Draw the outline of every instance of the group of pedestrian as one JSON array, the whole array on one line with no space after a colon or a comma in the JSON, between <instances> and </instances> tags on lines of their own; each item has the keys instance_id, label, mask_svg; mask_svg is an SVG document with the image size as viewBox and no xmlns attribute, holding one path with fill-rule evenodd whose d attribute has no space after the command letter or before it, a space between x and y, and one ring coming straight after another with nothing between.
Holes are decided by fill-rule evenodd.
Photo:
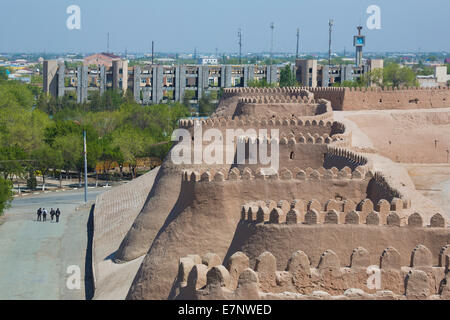
<instances>
[{"instance_id":1,"label":"group of pedestrian","mask_svg":"<svg viewBox=\"0 0 450 320\"><path fill-rule=\"evenodd\" d=\"M44 223L47 219L47 210L44 208L39 208L37 211L37 221L44 221ZM59 218L61 213L59 208L55 211L52 207L50 211L51 222L53 222L55 218L56 222L59 222Z\"/></svg>"}]
</instances>

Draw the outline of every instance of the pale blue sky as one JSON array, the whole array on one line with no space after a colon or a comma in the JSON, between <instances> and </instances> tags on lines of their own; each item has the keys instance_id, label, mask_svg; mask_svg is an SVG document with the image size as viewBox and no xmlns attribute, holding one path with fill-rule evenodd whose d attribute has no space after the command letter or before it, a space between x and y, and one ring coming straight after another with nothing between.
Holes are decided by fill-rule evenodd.
<instances>
[{"instance_id":1,"label":"pale blue sky","mask_svg":"<svg viewBox=\"0 0 450 320\"><path fill-rule=\"evenodd\" d=\"M243 37L243 52L255 52L268 51L270 47L270 23L275 22L274 51L295 52L296 28L301 28L301 52L328 51L328 18L335 20L333 50L341 51L346 47L347 51L353 51L352 40L356 25L361 23L365 26L368 16L365 11L369 5L375 4L381 7L381 30L363 30L367 37L367 51L417 51L420 46L422 51L450 51L450 0L297 0L170 0L166 1L148 0L0 0L0 52L41 52L45 50L49 52L85 52L104 51L106 47L106 33L110 31L110 51L150 51L151 40L156 40L156 51L175 52L192 52L196 46L199 52L214 52L216 47L221 52L237 52L237 30L242 27ZM81 7L81 30L67 30L66 25L66 8L73 3Z\"/></svg>"}]
</instances>

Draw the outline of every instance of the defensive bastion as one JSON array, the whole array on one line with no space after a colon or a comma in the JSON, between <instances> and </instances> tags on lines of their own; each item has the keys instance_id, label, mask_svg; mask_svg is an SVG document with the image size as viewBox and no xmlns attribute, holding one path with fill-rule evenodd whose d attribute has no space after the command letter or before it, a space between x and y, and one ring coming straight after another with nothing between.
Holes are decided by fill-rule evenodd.
<instances>
[{"instance_id":1,"label":"defensive bastion","mask_svg":"<svg viewBox=\"0 0 450 320\"><path fill-rule=\"evenodd\" d=\"M380 162L384 165L391 160L369 152L362 152L353 147L353 133L344 124L333 119L333 111L345 106L333 103L334 96L321 96L320 92L306 88L286 88L264 89L247 88L243 89L226 89L216 113L209 119L198 122L188 119L180 121L180 127L195 134L195 130L213 128L224 134L227 129L241 129L232 153L237 154L239 142L244 146L246 163L174 165L170 152L157 173L147 197L139 199L141 208L128 231L111 254L115 263L129 263L144 256L127 294L127 299L217 299L333 299L360 298L369 299L392 298L448 299L447 266L450 231L445 213L418 193L412 184L394 171L380 171ZM276 145L279 150L279 171L267 175L263 165L249 163L249 150L262 145ZM368 289L365 283L369 263L379 267L383 279L392 279L376 290ZM279 129L279 137L250 135L248 129ZM332 88L322 93L341 95L348 91ZM131 181L126 188L143 188Z\"/></svg>"}]
</instances>

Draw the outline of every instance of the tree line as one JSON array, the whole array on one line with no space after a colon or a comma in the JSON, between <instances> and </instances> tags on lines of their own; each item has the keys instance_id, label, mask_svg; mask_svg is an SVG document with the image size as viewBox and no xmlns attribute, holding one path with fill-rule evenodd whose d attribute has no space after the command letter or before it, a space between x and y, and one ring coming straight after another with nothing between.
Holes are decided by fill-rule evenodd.
<instances>
[{"instance_id":1,"label":"tree line","mask_svg":"<svg viewBox=\"0 0 450 320\"><path fill-rule=\"evenodd\" d=\"M51 173L61 179L64 173L76 173L81 183L81 173L84 169L83 133L85 129L87 137L87 162L89 172L94 172L98 162L118 163L121 173L124 166L128 166L131 178L136 178L138 158L151 157L162 159L171 147L170 137L180 118L190 116L191 112L188 107L180 103L145 106L136 103L130 94L123 94L117 91L107 90L102 96L93 94L89 102L79 104L69 95L57 99L43 93L40 88L15 81L7 81L4 77L0 82L0 214L5 208L11 199L12 194L11 189L14 179L26 179L28 187L36 188L36 174L42 175L44 188L45 186L45 176Z\"/></svg>"},{"instance_id":2,"label":"tree line","mask_svg":"<svg viewBox=\"0 0 450 320\"><path fill-rule=\"evenodd\" d=\"M403 66L394 62L390 62L382 69L375 69L353 80L346 80L341 83L334 83L333 86L338 87L368 87L373 85L387 87L403 87L401 86L414 87L419 86L416 76L424 74L430 74L432 68L414 68ZM296 75L293 73L289 64L288 64L280 70L280 81L276 84L267 82L265 78L259 81L253 80L249 81L248 86L251 87L274 87L278 86L282 87L297 86L303 86L296 79Z\"/></svg>"},{"instance_id":3,"label":"tree line","mask_svg":"<svg viewBox=\"0 0 450 320\"><path fill-rule=\"evenodd\" d=\"M378 68L368 72L356 79L352 80L346 80L341 83L336 83L332 86L339 87L369 87L373 85L381 87L394 87L398 88L403 87L418 87L419 85L417 78L417 74L411 67L405 66L401 66L400 64L393 62L385 64L384 68Z\"/></svg>"}]
</instances>

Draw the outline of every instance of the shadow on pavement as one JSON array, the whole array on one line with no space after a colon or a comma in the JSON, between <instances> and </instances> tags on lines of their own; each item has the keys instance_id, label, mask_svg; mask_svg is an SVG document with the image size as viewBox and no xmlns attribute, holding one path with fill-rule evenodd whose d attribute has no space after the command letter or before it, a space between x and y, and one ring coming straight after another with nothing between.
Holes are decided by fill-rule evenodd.
<instances>
[{"instance_id":1,"label":"shadow on pavement","mask_svg":"<svg viewBox=\"0 0 450 320\"><path fill-rule=\"evenodd\" d=\"M94 226L94 214L95 204L93 204L90 211L89 218L87 224L87 244L85 262L85 293L86 300L92 300L95 290L94 279L93 275L92 262L92 248L93 244Z\"/></svg>"}]
</instances>

